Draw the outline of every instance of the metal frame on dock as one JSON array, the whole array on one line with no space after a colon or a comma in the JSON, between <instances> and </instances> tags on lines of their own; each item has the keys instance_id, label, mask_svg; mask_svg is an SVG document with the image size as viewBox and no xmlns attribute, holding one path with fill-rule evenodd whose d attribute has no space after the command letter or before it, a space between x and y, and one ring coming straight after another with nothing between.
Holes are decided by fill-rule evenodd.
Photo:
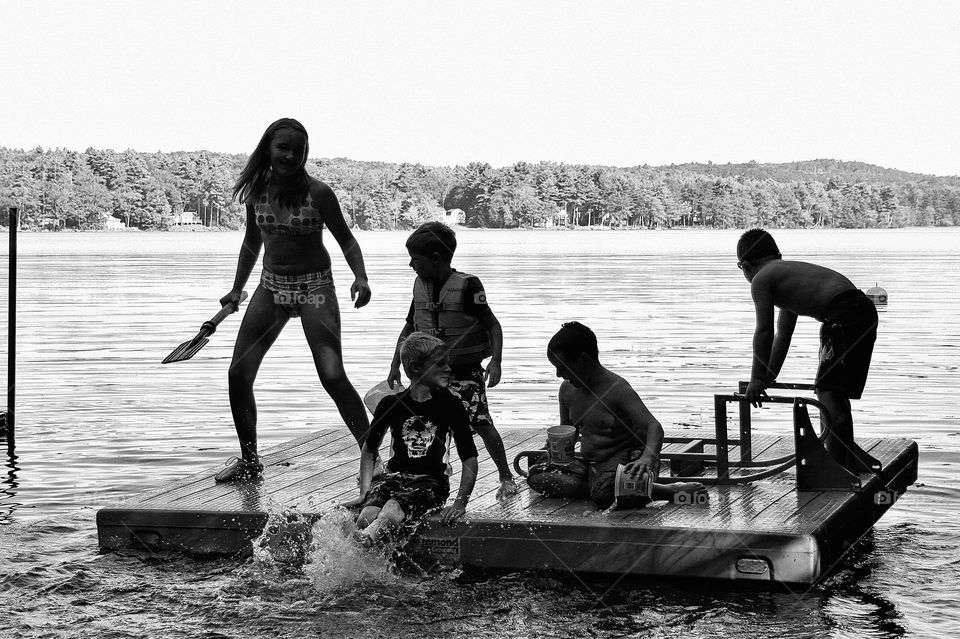
<instances>
[{"instance_id":1,"label":"metal frame on dock","mask_svg":"<svg viewBox=\"0 0 960 639\"><path fill-rule=\"evenodd\" d=\"M796 464L798 490L860 490L861 484L859 476L843 468L823 447L822 438L815 435L807 409L808 404L821 410L821 419L830 419L823 404L816 399L796 397L767 396L762 399L764 403L792 404L796 454L758 461L753 458L751 405L744 394L749 383L741 380L737 394L714 394L715 422L715 439L675 437L664 437L664 443L683 444L682 450L662 453L661 458L670 462L671 476L659 478L662 483L695 481L712 485L739 485L768 478L785 471ZM727 404L737 402L739 411L739 438L729 438ZM772 383L767 388L800 391L813 391L815 387L809 384L787 383ZM858 456L868 460L871 472L880 472L879 463L854 444ZM765 468L758 472L731 476L731 468ZM730 445L739 447L739 461L731 461L729 454ZM716 477L703 477L704 466L716 466ZM717 451L713 454L704 452L704 445L713 445Z\"/></svg>"}]
</instances>

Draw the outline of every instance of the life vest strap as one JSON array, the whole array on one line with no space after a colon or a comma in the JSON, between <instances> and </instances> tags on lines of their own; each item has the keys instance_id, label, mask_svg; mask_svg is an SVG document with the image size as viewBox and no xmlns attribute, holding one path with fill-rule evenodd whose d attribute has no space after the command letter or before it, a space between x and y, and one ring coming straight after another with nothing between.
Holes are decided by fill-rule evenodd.
<instances>
[{"instance_id":1,"label":"life vest strap","mask_svg":"<svg viewBox=\"0 0 960 639\"><path fill-rule=\"evenodd\" d=\"M442 339L445 337L453 337L467 334L471 331L471 327L449 327L447 328L438 328L434 329L418 328L418 330Z\"/></svg>"},{"instance_id":2,"label":"life vest strap","mask_svg":"<svg viewBox=\"0 0 960 639\"><path fill-rule=\"evenodd\" d=\"M454 311L464 311L466 305L458 303L423 302L418 302L414 301L414 310L423 310L431 312Z\"/></svg>"}]
</instances>

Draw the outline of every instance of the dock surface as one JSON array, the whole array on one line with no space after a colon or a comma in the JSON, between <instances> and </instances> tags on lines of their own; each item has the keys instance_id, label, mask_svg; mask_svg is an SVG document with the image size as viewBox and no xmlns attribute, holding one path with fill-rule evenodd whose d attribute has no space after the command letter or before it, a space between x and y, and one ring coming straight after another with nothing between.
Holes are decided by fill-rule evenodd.
<instances>
[{"instance_id":1,"label":"dock surface","mask_svg":"<svg viewBox=\"0 0 960 639\"><path fill-rule=\"evenodd\" d=\"M412 551L424 560L500 569L549 569L585 573L769 581L810 584L827 574L846 550L862 536L917 478L917 446L907 439L859 439L860 445L884 465L881 474L861 474L861 490L825 491L798 491L793 469L769 478L740 485L709 486L707 502L688 498L681 503L658 501L638 509L600 511L589 501L548 498L532 492L519 477L520 494L505 501L497 501L498 476L482 446L478 480L464 520L444 527L432 517L421 527ZM265 467L263 480L230 484L215 484L216 467L168 484L97 513L99 544L105 550L147 546L173 549L200 554L249 553L252 540L260 535L270 513L291 509L316 515L356 496L359 453L353 437L343 428L322 430L275 447L261 457ZM783 436L752 435L752 458L760 462L794 453L794 437L788 433ZM519 452L543 448L544 430L502 431L509 461ZM451 488L457 490L459 464L455 459ZM683 432L683 437L710 437L711 433ZM664 445L664 454L681 446L673 443ZM735 443L729 447L731 459L737 456ZM670 476L665 461L660 476ZM733 469L731 476L748 471Z\"/></svg>"}]
</instances>

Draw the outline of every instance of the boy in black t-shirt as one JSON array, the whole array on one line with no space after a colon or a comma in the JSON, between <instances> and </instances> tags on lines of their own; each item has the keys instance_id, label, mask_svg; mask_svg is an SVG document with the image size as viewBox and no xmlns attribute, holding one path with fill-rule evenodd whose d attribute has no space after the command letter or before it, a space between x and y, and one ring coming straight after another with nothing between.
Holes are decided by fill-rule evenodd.
<instances>
[{"instance_id":1,"label":"boy in black t-shirt","mask_svg":"<svg viewBox=\"0 0 960 639\"><path fill-rule=\"evenodd\" d=\"M452 374L444 341L425 333L413 333L403 341L400 352L404 369L411 382L408 390L382 399L375 411L370 432L362 447L360 470L360 497L362 509L357 521L356 539L365 546L371 546L381 540L390 529L411 518L415 518L445 503L450 491L445 462L446 444L451 434L462 465L459 490L453 502L440 512L441 523L448 524L463 515L476 480L478 470L477 453L470 430L467 413L458 397L447 389ZM372 479L380 442L389 429L392 453L383 475Z\"/></svg>"}]
</instances>

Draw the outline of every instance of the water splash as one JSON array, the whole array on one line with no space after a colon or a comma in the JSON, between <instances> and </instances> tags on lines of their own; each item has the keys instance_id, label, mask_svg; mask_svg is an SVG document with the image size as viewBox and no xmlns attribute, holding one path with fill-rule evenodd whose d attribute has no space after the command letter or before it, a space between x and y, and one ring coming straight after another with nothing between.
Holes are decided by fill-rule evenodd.
<instances>
[{"instance_id":1,"label":"water splash","mask_svg":"<svg viewBox=\"0 0 960 639\"><path fill-rule=\"evenodd\" d=\"M343 508L337 507L319 515L310 514L291 509L271 513L262 535L253 542L254 567L260 571L261 577L279 579L294 577L304 578L318 595L333 594L361 584L368 586L384 585L396 583L393 545L365 549L352 538L355 527L353 513Z\"/></svg>"}]
</instances>

